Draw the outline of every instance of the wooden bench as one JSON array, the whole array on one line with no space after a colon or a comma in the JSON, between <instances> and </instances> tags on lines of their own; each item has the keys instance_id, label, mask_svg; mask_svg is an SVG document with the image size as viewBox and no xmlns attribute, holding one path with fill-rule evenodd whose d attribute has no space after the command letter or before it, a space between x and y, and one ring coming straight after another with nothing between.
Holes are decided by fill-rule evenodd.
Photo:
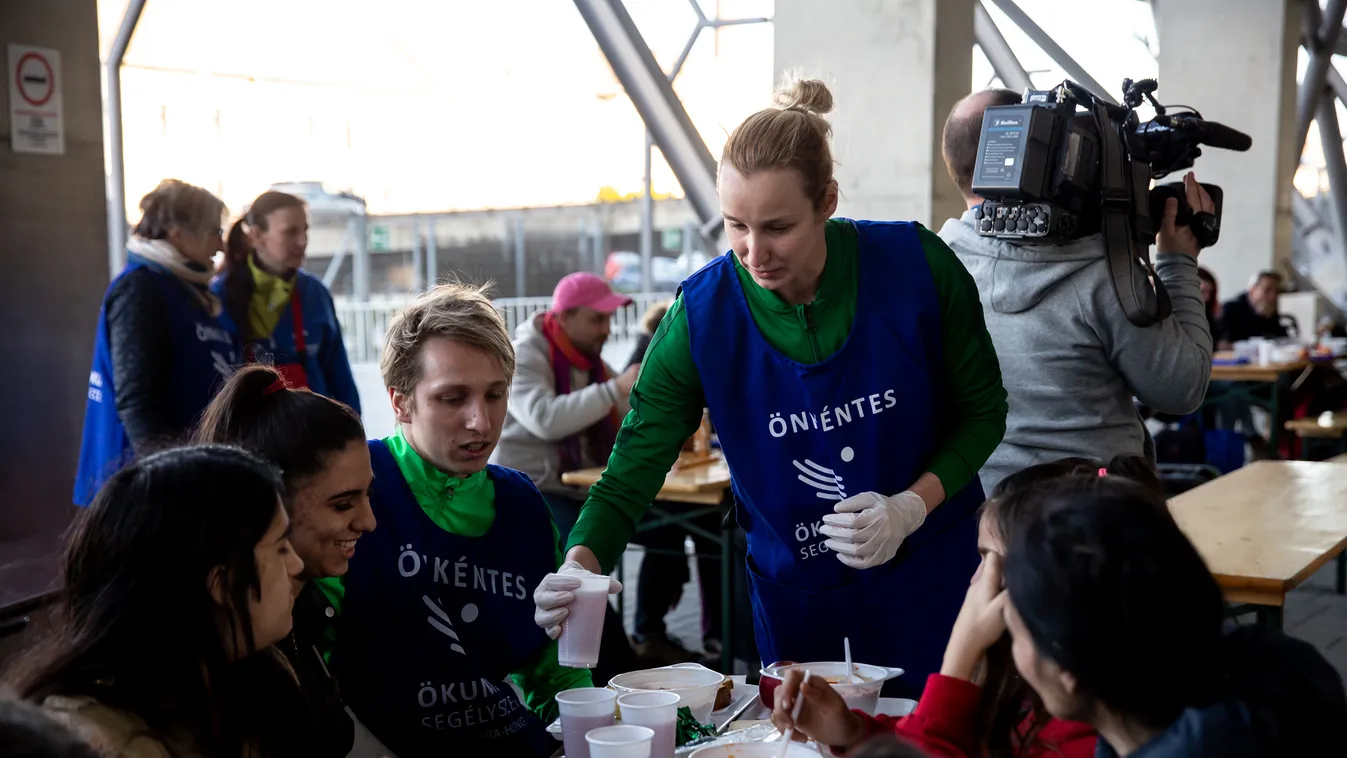
<instances>
[{"instance_id":1,"label":"wooden bench","mask_svg":"<svg viewBox=\"0 0 1347 758\"><path fill-rule=\"evenodd\" d=\"M1311 440L1335 440L1341 454L1339 457L1347 456L1347 450L1341 450L1347 435L1347 415L1327 412L1316 417L1287 420L1284 425L1285 430L1295 433L1299 440L1302 459L1310 460L1309 449Z\"/></svg>"}]
</instances>

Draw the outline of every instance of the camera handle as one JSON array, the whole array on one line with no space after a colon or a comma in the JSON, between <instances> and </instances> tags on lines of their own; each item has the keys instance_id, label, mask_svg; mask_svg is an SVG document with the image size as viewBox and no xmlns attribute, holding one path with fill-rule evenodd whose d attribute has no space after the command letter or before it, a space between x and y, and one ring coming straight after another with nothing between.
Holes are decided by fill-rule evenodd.
<instances>
[{"instance_id":1,"label":"camera handle","mask_svg":"<svg viewBox=\"0 0 1347 758\"><path fill-rule=\"evenodd\" d=\"M1133 183L1136 178L1126 176L1131 163L1124 151L1126 135L1118 134L1119 139L1101 139L1101 207L1100 224L1114 290L1128 320L1138 327L1148 327L1171 316L1172 308L1168 293L1149 259L1149 255L1143 256L1137 254L1131 219L1133 208ZM1114 125L1107 106L1095 99L1092 108L1100 136L1119 131Z\"/></svg>"}]
</instances>

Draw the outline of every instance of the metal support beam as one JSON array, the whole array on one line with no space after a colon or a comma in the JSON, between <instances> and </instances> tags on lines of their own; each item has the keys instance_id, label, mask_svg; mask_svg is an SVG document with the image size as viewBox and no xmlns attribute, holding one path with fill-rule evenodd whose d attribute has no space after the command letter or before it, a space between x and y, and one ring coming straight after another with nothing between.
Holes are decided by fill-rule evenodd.
<instances>
[{"instance_id":1,"label":"metal support beam","mask_svg":"<svg viewBox=\"0 0 1347 758\"><path fill-rule=\"evenodd\" d=\"M370 291L370 266L368 216L362 211L353 217L354 231L353 290L354 297L357 302L368 302Z\"/></svg>"},{"instance_id":2,"label":"metal support beam","mask_svg":"<svg viewBox=\"0 0 1347 758\"><path fill-rule=\"evenodd\" d=\"M642 292L653 292L653 214L654 210L652 176L652 162L653 144L651 132L647 129L645 133L644 150L644 181L641 202L641 220L640 247L642 278Z\"/></svg>"},{"instance_id":3,"label":"metal support beam","mask_svg":"<svg viewBox=\"0 0 1347 758\"><path fill-rule=\"evenodd\" d=\"M123 60L145 5L145 0L130 0L106 60L106 89L104 104L107 114L110 169L107 181L109 265L110 275L114 276L124 267L126 260L127 228L122 106L120 71Z\"/></svg>"},{"instance_id":4,"label":"metal support beam","mask_svg":"<svg viewBox=\"0 0 1347 758\"><path fill-rule=\"evenodd\" d=\"M355 218L349 218L336 252L330 260L322 277L323 286L330 290L338 274L355 234Z\"/></svg>"},{"instance_id":5,"label":"metal support beam","mask_svg":"<svg viewBox=\"0 0 1347 758\"><path fill-rule=\"evenodd\" d=\"M648 127L645 134L644 176L642 203L642 227L640 237L640 251L642 263L642 292L653 292L652 258L653 254L653 207L652 158L653 139ZM769 18L711 19L706 16L697 0L687 0L698 20L667 77L671 85L675 81L704 29L718 30L723 27L771 22ZM622 0L616 0L620 6Z\"/></svg>"},{"instance_id":6,"label":"metal support beam","mask_svg":"<svg viewBox=\"0 0 1347 758\"><path fill-rule=\"evenodd\" d=\"M412 290L417 293L425 290L424 275L424 259L423 242L420 216L412 218L412 231L413 235L412 250Z\"/></svg>"},{"instance_id":7,"label":"metal support beam","mask_svg":"<svg viewBox=\"0 0 1347 758\"><path fill-rule=\"evenodd\" d=\"M438 285L438 257L437 216L431 216L427 220L426 254L425 269L425 280L427 288L432 288Z\"/></svg>"},{"instance_id":8,"label":"metal support beam","mask_svg":"<svg viewBox=\"0 0 1347 758\"><path fill-rule=\"evenodd\" d=\"M1298 154L1305 144L1311 122L1317 110L1329 69L1333 67L1332 53L1341 35L1344 14L1347 10L1347 0L1329 0L1321 19L1316 17L1320 14L1307 10L1302 42L1309 53L1307 68L1299 89L1297 102L1295 142ZM1318 11L1317 2L1306 4L1315 6L1314 10Z\"/></svg>"},{"instance_id":9,"label":"metal support beam","mask_svg":"<svg viewBox=\"0 0 1347 758\"><path fill-rule=\"evenodd\" d=\"M1023 92L1033 87L1031 78L1001 33L981 0L974 0L974 32L976 43L981 49L1006 88Z\"/></svg>"},{"instance_id":10,"label":"metal support beam","mask_svg":"<svg viewBox=\"0 0 1347 758\"><path fill-rule=\"evenodd\" d=\"M514 217L513 233L515 268L515 297L526 297L526 261L525 238L525 225L523 215Z\"/></svg>"},{"instance_id":11,"label":"metal support beam","mask_svg":"<svg viewBox=\"0 0 1347 758\"><path fill-rule=\"evenodd\" d=\"M1117 104L1116 99L1101 85L1022 10L1011 0L992 0L1000 10L1058 64L1064 69L1071 80L1087 88L1097 96L1109 103Z\"/></svg>"},{"instance_id":12,"label":"metal support beam","mask_svg":"<svg viewBox=\"0 0 1347 758\"><path fill-rule=\"evenodd\" d=\"M1332 94L1347 104L1347 82L1334 65L1330 65L1326 73L1326 83Z\"/></svg>"},{"instance_id":13,"label":"metal support beam","mask_svg":"<svg viewBox=\"0 0 1347 758\"><path fill-rule=\"evenodd\" d=\"M1336 98L1326 92L1319 98L1318 121L1321 140L1329 181L1329 194L1335 210L1335 225L1338 231L1338 240L1347 239L1347 158L1344 154L1343 140L1338 119Z\"/></svg>"},{"instance_id":14,"label":"metal support beam","mask_svg":"<svg viewBox=\"0 0 1347 758\"><path fill-rule=\"evenodd\" d=\"M719 217L719 205L715 184L715 161L690 119L687 113L620 0L573 0L608 61L682 186L692 207L703 222Z\"/></svg>"}]
</instances>

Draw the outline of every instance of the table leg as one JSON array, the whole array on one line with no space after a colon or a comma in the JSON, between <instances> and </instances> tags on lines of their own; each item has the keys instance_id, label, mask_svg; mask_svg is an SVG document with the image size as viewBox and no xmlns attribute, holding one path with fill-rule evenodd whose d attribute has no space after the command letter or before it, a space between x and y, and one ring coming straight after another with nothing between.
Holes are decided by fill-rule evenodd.
<instances>
[{"instance_id":1,"label":"table leg","mask_svg":"<svg viewBox=\"0 0 1347 758\"><path fill-rule=\"evenodd\" d=\"M1265 606L1259 605L1256 609L1255 613L1258 624L1266 628L1273 629L1279 631L1283 629L1284 614L1282 606Z\"/></svg>"},{"instance_id":2,"label":"table leg","mask_svg":"<svg viewBox=\"0 0 1347 758\"><path fill-rule=\"evenodd\" d=\"M722 622L721 637L721 673L732 676L734 668L733 628L734 624L732 595L734 566L733 561L733 543L735 526L733 522L727 525L722 519L720 536L721 550L721 618Z\"/></svg>"},{"instance_id":3,"label":"table leg","mask_svg":"<svg viewBox=\"0 0 1347 758\"><path fill-rule=\"evenodd\" d=\"M1282 387L1277 383L1273 383L1271 387L1270 412L1271 420L1268 443L1268 459L1277 460L1282 459L1279 445L1280 435L1282 430L1281 409Z\"/></svg>"}]
</instances>

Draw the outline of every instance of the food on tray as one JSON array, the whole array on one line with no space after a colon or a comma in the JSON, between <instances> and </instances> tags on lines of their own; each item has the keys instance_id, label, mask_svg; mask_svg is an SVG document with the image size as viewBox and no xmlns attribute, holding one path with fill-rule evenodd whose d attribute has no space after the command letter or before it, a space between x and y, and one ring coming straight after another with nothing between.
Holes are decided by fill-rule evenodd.
<instances>
[{"instance_id":1,"label":"food on tray","mask_svg":"<svg viewBox=\"0 0 1347 758\"><path fill-rule=\"evenodd\" d=\"M732 699L733 681L727 677L721 684L716 694L713 710L722 710L730 705Z\"/></svg>"}]
</instances>

